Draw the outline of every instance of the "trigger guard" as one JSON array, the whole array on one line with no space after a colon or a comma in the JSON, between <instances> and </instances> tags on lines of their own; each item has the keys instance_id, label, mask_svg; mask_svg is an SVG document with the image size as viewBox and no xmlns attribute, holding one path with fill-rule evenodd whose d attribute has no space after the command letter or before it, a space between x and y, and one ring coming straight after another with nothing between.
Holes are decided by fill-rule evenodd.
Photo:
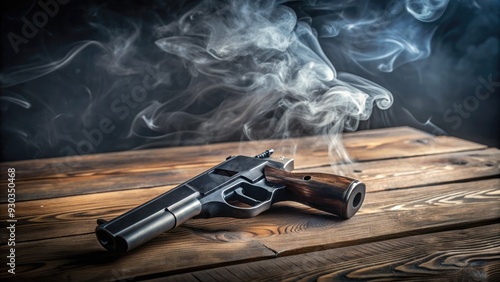
<instances>
[{"instance_id":1,"label":"trigger guard","mask_svg":"<svg viewBox=\"0 0 500 282\"><path fill-rule=\"evenodd\" d=\"M270 208L270 207L274 201L275 192L277 188L284 188L284 186L278 187L270 186L264 179L254 184L243 181L237 183L222 192L222 199L225 205L225 209L228 216L239 218L246 218L255 216ZM238 206L231 203L231 198L237 200L249 206Z\"/></svg>"},{"instance_id":2,"label":"trigger guard","mask_svg":"<svg viewBox=\"0 0 500 282\"><path fill-rule=\"evenodd\" d=\"M232 205L230 202L236 200L245 204L249 206L248 208L252 208L257 207L262 204L272 199L273 192L261 186L245 182L241 182L223 191L223 198L226 203L231 206L238 208L244 208L244 207Z\"/></svg>"},{"instance_id":3,"label":"trigger guard","mask_svg":"<svg viewBox=\"0 0 500 282\"><path fill-rule=\"evenodd\" d=\"M253 217L269 209L273 203L284 200L282 191L286 191L285 186L280 184L271 183L264 178L254 183L250 183L247 181L242 179L234 183L229 187L216 193L212 193L207 197L201 198L202 206L202 211L198 218L222 217L245 218ZM254 205L250 205L246 207L237 206L230 203L230 199L227 198L239 188L245 191L244 195L259 202Z\"/></svg>"}]
</instances>

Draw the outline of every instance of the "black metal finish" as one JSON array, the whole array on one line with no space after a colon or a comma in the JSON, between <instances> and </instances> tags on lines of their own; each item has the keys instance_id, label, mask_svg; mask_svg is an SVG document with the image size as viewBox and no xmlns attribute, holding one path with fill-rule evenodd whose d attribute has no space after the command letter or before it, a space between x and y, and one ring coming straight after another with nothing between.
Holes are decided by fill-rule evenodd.
<instances>
[{"instance_id":1,"label":"black metal finish","mask_svg":"<svg viewBox=\"0 0 500 282\"><path fill-rule=\"evenodd\" d=\"M96 229L96 235L102 246L111 251L126 252L135 248L166 231L175 228L187 220L194 217L206 218L213 217L223 217L246 218L255 216L270 208L273 203L288 200L301 202L300 193L296 195L291 193L294 183L289 184L289 190L282 184L273 183L267 180L264 171L264 167L268 166L287 171L293 170L293 160L282 157L275 159L270 158L273 149L264 152L254 157L240 156L230 157L220 164L167 192L143 204L108 222L99 219ZM336 195L334 189L328 191L332 198L338 199L342 206L340 216L344 218L348 218L355 214L363 202L365 190L364 184L354 180L345 191ZM317 191L307 191L307 193L317 193Z\"/></svg>"},{"instance_id":2,"label":"black metal finish","mask_svg":"<svg viewBox=\"0 0 500 282\"><path fill-rule=\"evenodd\" d=\"M273 151L271 149L255 157L239 156L230 157L224 162L148 202L108 222L99 219L96 229L96 235L102 246L111 251L124 252L129 251L168 230L175 228L187 220L194 217L200 217L204 218L222 216L241 218L252 217L268 209L274 202L288 199L287 194L279 191L284 191L284 186L270 183L265 180L263 168L267 165L281 169L290 168L290 161L283 163L269 158Z\"/></svg>"}]
</instances>

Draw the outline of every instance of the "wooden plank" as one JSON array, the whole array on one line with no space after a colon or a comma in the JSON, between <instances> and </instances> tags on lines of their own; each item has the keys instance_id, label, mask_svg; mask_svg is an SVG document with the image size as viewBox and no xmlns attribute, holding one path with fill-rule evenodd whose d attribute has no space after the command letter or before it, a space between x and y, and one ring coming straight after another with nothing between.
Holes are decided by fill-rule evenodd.
<instances>
[{"instance_id":1,"label":"wooden plank","mask_svg":"<svg viewBox=\"0 0 500 282\"><path fill-rule=\"evenodd\" d=\"M327 146L323 137L317 136L282 140L267 140L223 143L195 146L176 147L102 154L98 154L0 163L0 168L14 167L22 173L22 180L69 177L74 176L86 176L98 174L111 175L109 174L165 170L197 166L210 167L220 162L229 155L258 153L269 148L275 148L278 154L296 158L297 168L304 168L329 164L335 161L328 156ZM456 138L443 136L436 137L415 129L403 127L356 132L344 134L343 141L353 160L360 161L432 154L482 149L486 146Z\"/></svg>"},{"instance_id":2,"label":"wooden plank","mask_svg":"<svg viewBox=\"0 0 500 282\"><path fill-rule=\"evenodd\" d=\"M337 166L333 168L329 166L311 168L302 171L317 171L331 173L339 173L366 181L369 186L375 189L374 191L392 188L401 188L434 183L444 181L461 180L496 175L500 174L500 154L499 149L491 149L444 154L389 160L364 162ZM88 174L84 173L65 177L40 179L30 179L26 180L23 171L17 169L16 185L24 192L17 194L17 202L22 201L103 192L124 190L177 184L185 181L210 168L198 164L186 165L168 168L149 168L145 170L138 168L138 164L129 163L137 168L122 171L108 169L109 172ZM414 177L419 173L426 173L428 177ZM7 197L1 197L0 203L5 203Z\"/></svg>"},{"instance_id":3,"label":"wooden plank","mask_svg":"<svg viewBox=\"0 0 500 282\"><path fill-rule=\"evenodd\" d=\"M356 216L347 221L339 221L332 225L324 224L324 227L304 228L297 237L294 233L286 233L281 236L266 236L259 241L278 254L290 254L340 246L347 244L354 244L361 241L365 242L379 238L391 238L405 236L417 232L421 233L438 231L455 226L465 225L488 221L498 221L500 217L500 206L497 202L500 198L500 178L490 180L443 185L410 189L395 190L366 194L363 206ZM334 225L335 237L331 232ZM470 187L478 184L478 187ZM308 225L315 221L309 221ZM483 206L480 210L476 208Z\"/></svg>"},{"instance_id":4,"label":"wooden plank","mask_svg":"<svg viewBox=\"0 0 500 282\"><path fill-rule=\"evenodd\" d=\"M94 194L50 199L22 202L17 203L16 216L19 221L25 223L18 227L20 235L17 238L18 241L41 239L83 234L90 231L82 230L82 223L93 225L97 218L104 218L108 219L118 215L151 199L175 187L176 186L161 186L148 189L137 189L126 191ZM367 191L379 191L379 187L383 187L386 179L379 178L372 181L375 182L368 186ZM377 199L378 197L373 198L368 194L360 213L365 212L370 203L370 199ZM0 210L7 210L7 204L1 204ZM7 213L1 213L0 218L5 219ZM427 179L430 183L434 178L417 178L420 179ZM426 191L425 187L418 189L418 191ZM61 224L65 224L67 228L61 228ZM377 185L377 181L380 181L381 185ZM41 228L45 232L38 232ZM493 183L499 179L494 179ZM239 226L236 222L234 226ZM386 167L389 169L393 167Z\"/></svg>"},{"instance_id":5,"label":"wooden plank","mask_svg":"<svg viewBox=\"0 0 500 282\"><path fill-rule=\"evenodd\" d=\"M19 234L16 238L16 242L22 242L49 238L53 238L90 233L94 231L97 218L103 218L110 219L163 193L173 188L175 186L162 186L149 189L137 189L121 192L100 193L78 196L65 197L42 200L38 200L16 203L16 217L17 221L16 228ZM8 218L6 213L0 214L0 220L4 221ZM7 234L2 233L0 234L2 241ZM0 208L7 208L7 204L2 204ZM6 224L0 221L0 225ZM38 230L44 230L44 232L38 232Z\"/></svg>"},{"instance_id":6,"label":"wooden plank","mask_svg":"<svg viewBox=\"0 0 500 282\"><path fill-rule=\"evenodd\" d=\"M141 250L142 255L138 256L135 252L124 255L102 251L93 235L75 236L41 241L16 244L16 266L15 277L5 271L0 272L0 280L6 281L10 278L19 281L116 281L134 275L155 273L159 270L164 269L172 270L177 269L183 269L192 265L208 264L221 265L228 261L237 261L242 262L251 261L257 258L267 258L274 257L274 253L256 242L251 241L227 244L214 244L208 240L201 238L197 239L197 246L203 248L203 252L191 252L192 246L190 241L184 241L183 237L188 235L186 231L180 230L174 230L175 237L169 236L169 248L161 248L159 244L150 244ZM3 255L8 253L6 246L0 246Z\"/></svg>"},{"instance_id":7,"label":"wooden plank","mask_svg":"<svg viewBox=\"0 0 500 282\"><path fill-rule=\"evenodd\" d=\"M92 221L99 217L110 218L147 201L171 189L176 186L161 186L153 188L107 193L90 194L83 196L76 196L24 202L17 202L17 219L30 223L29 230L23 230L17 240L23 240L24 236L33 239L49 238L70 235L74 235L82 233L67 233L57 225L61 224L59 219L68 220L70 225L79 225L80 220L90 220L84 215L90 215ZM496 149L461 153L390 161L385 162L396 162L386 164L381 162L379 166L369 163L357 164L362 166L366 165L374 169L372 170L363 168L364 177L358 178L366 182L368 192L378 191L408 186L429 185L455 179L462 180L467 178L471 179L484 176L498 174L498 164L500 160L500 151ZM7 204L0 204L0 210L7 210ZM69 182L66 186L61 184L60 189L67 187L74 187ZM75 232L80 229L76 226L68 229ZM412 165L406 165L398 164L399 160ZM484 163L497 163L493 166L485 166ZM23 195L27 189L23 189L18 195ZM36 232L39 228L43 228L45 232ZM427 177L418 177L420 173ZM1 216L7 216L4 212ZM467 161L467 165L462 164Z\"/></svg>"},{"instance_id":8,"label":"wooden plank","mask_svg":"<svg viewBox=\"0 0 500 282\"><path fill-rule=\"evenodd\" d=\"M483 150L471 151L418 157L354 163L336 167L337 171L344 175L359 179L366 183L369 191L377 191L433 184L449 181L455 181L494 176L500 174L500 150L493 148ZM18 177L16 184L21 193L17 194L17 201L22 201L67 196L78 194L87 194L100 192L126 190L142 187L152 187L177 184L185 181L202 172L201 168L197 167L186 168L180 169L175 169L167 171L155 171L122 173L109 175L96 174L85 177L72 177L57 179L45 179L24 181ZM331 166L324 166L296 171L310 171L330 173L335 173ZM0 203L5 203L6 198L0 199ZM427 177L418 177L423 173Z\"/></svg>"},{"instance_id":9,"label":"wooden plank","mask_svg":"<svg viewBox=\"0 0 500 282\"><path fill-rule=\"evenodd\" d=\"M490 148L485 150L471 151L408 158L373 161L344 165L337 169L344 172L343 174L361 180L366 184L368 192L381 191L391 189L397 189L450 182L454 182L489 177L500 176L500 150L494 148ZM297 170L301 172L317 172L332 173L332 169L329 165L325 167Z\"/></svg>"},{"instance_id":10,"label":"wooden plank","mask_svg":"<svg viewBox=\"0 0 500 282\"><path fill-rule=\"evenodd\" d=\"M294 203L282 203L255 218L247 219L200 219L190 220L180 227L161 235L143 246L124 256L109 254L100 247L92 233L95 225L95 218L108 212L110 217L125 210L123 202L116 202L112 199L105 200L106 193L73 197L71 202L68 198L52 199L62 205L72 206L76 209L70 214L58 212L58 206L47 206L45 210L30 209L21 214L23 209L19 209L19 224L16 229L20 242L16 244L16 254L19 258L17 277L26 281L36 279L68 280L69 278L106 280L127 278L136 275L150 275L160 270L167 274L197 270L204 268L271 257L356 245L362 242L372 242L393 238L498 222L500 215L500 187L498 179L419 188L369 193L360 212L350 220L342 221L333 216ZM83 206L79 198L94 196L96 208L88 208L89 203ZM0 253L7 253L6 245L0 247ZM133 190L121 193L126 197L126 193L137 192ZM128 205L136 205L133 198ZM55 235L66 237L51 238ZM101 201L97 202L98 197L103 197ZM92 265L87 264L89 260L93 261ZM108 208L102 208L104 202ZM84 234L72 236L68 234ZM0 278L7 274L1 273Z\"/></svg>"},{"instance_id":11,"label":"wooden plank","mask_svg":"<svg viewBox=\"0 0 500 282\"><path fill-rule=\"evenodd\" d=\"M148 280L149 281L292 281L330 281L334 280L351 281L381 280L402 281L500 281L500 224L496 224L462 230L434 233L334 249L261 261L235 265Z\"/></svg>"}]
</instances>

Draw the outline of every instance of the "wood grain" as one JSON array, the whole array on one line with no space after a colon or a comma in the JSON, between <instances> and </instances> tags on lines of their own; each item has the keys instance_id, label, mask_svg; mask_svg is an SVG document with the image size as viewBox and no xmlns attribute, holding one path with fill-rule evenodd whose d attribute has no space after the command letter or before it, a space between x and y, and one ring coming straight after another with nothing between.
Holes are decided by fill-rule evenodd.
<instances>
[{"instance_id":1,"label":"wood grain","mask_svg":"<svg viewBox=\"0 0 500 282\"><path fill-rule=\"evenodd\" d=\"M498 177L500 174L500 150L493 148L489 149L425 156L374 161L370 161L345 165L341 169L351 177L362 180L366 184L368 192L381 191L391 189L397 189L441 183L448 182L452 182L491 177ZM300 169L296 172L317 172L332 173L332 169L328 166L308 169Z\"/></svg>"},{"instance_id":2,"label":"wood grain","mask_svg":"<svg viewBox=\"0 0 500 282\"><path fill-rule=\"evenodd\" d=\"M54 240L46 240L16 244L16 273L14 277L5 271L0 272L0 280L7 281L11 279L15 281L114 281L141 274L148 274L155 273L164 269L171 271L177 269L192 269L197 266L209 264L221 265L229 261L243 262L258 259L274 257L274 253L258 243L252 241L227 244L221 244L213 245L211 241L200 237L196 244L204 249L203 253L191 251L192 247L191 243L183 238L188 235L186 230L177 229L173 231L173 236L168 236L169 248L161 247L162 243L157 240L141 249L141 255L134 251L125 255L121 255L102 250L93 235L65 237ZM0 249L3 255L7 253L7 249L3 245Z\"/></svg>"},{"instance_id":3,"label":"wood grain","mask_svg":"<svg viewBox=\"0 0 500 282\"><path fill-rule=\"evenodd\" d=\"M498 175L500 152L496 149L487 149L489 150L476 151L425 157L418 157L409 159L369 162L358 164L363 168L359 179L366 182L368 191L380 191L388 189L427 185L455 180L464 180L493 175ZM159 186L159 187L110 193L103 193L24 202L19 202L17 215L20 220L26 220L35 231L42 226L46 232L22 233L33 238L51 238L46 236L61 236L81 233L68 233L57 227L61 221L65 221L69 224L79 225L79 220L89 220L93 222L96 218L116 215L163 193L174 186ZM60 188L71 189L73 182L62 182ZM18 193L18 197L24 195L30 189L23 186L23 193ZM6 211L6 204L1 204L0 210ZM315 171L322 171L329 172L324 168L316 168ZM68 228L68 230L80 230L77 228ZM7 216L4 211L0 217ZM490 163L494 165L484 165Z\"/></svg>"},{"instance_id":4,"label":"wood grain","mask_svg":"<svg viewBox=\"0 0 500 282\"><path fill-rule=\"evenodd\" d=\"M16 277L23 280L42 279L66 280L70 277L84 279L120 279L138 275L147 275L157 273L176 273L240 262L340 247L357 245L362 242L370 242L412 235L491 223L499 220L500 209L498 205L500 190L498 179L436 186L426 190L415 189L387 191L368 194L362 209L353 218L343 221L324 213L299 204L283 203L255 218L247 219L199 219L187 221L184 225L166 233L124 256L112 255L103 250L92 233L95 225L94 219L109 210L115 213L123 211L123 205L109 200L108 207L95 203L96 209L86 209L85 204L70 215L58 216L60 207L47 206L45 211L26 210L26 215L20 223L18 231L20 243L16 244L16 255L20 258L18 262L19 272ZM53 213L48 220L53 222L29 222L35 219L39 220ZM81 201L75 200L65 204L78 206ZM0 246L0 253L6 253L7 246ZM30 213L40 213L39 217L31 217ZM67 198L59 198L52 201L63 201ZM0 278L5 278L6 273L0 273ZM107 193L92 195L98 197ZM63 237L53 237L55 233ZM91 197L89 195L75 197Z\"/></svg>"},{"instance_id":5,"label":"wood grain","mask_svg":"<svg viewBox=\"0 0 500 282\"><path fill-rule=\"evenodd\" d=\"M17 227L19 231L18 242L82 234L93 232L96 218L110 219L159 195L173 188L175 186L164 186L147 189L137 189L119 192L112 192L23 202L17 203L16 216L18 223ZM454 190L449 185L432 187L432 193L427 193L425 187L414 189L397 191L392 190L387 193L381 192L373 194L367 193L363 206L357 215L382 212L407 204L406 202L418 202L420 198L423 203L418 207L427 207L424 196L431 197L438 197L440 192ZM314 216L319 213L314 209L290 202L279 206L291 207L291 215L285 215L290 221L297 222L298 226L307 225L306 220L319 220ZM254 218L242 220L228 219L236 231L240 228L245 231L245 225L250 224L258 226L266 214ZM499 179L477 182L492 189L500 187ZM465 191L476 182L451 185ZM275 230L288 228L280 226L282 222L279 220L268 224ZM223 229L226 221L222 221L222 225L217 225L217 219L209 221L217 226L210 230ZM0 226L3 226L7 214L0 214ZM0 210L6 210L7 204L1 204ZM381 210L380 205L389 204L389 206ZM303 217L305 212L313 216ZM41 229L47 232L36 232ZM377 208L372 208L376 202ZM326 223L316 223L320 226ZM478 187L475 187L473 191L477 191Z\"/></svg>"},{"instance_id":6,"label":"wood grain","mask_svg":"<svg viewBox=\"0 0 500 282\"><path fill-rule=\"evenodd\" d=\"M344 134L344 143L352 158L360 162L353 164L335 164L338 160L329 158L326 141L321 137L310 137L285 140L270 140L158 149L5 163L0 164L3 171L8 167L16 167L16 277L4 271L0 273L1 281L95 281L160 278L232 281L265 280L317 280L438 281L467 281L472 278L499 280L500 266L499 246L500 198L500 150L451 137L436 137L414 129L403 127ZM193 219L125 255L109 253L100 246L93 232L98 218L110 219L172 188L178 184L219 163L229 154L255 154L272 147L277 153L295 157L298 172L339 172L367 183L367 193L362 209L350 220L342 220L330 214L293 202L278 203L258 217L247 219L218 218L208 219ZM0 232L0 254L8 254L7 232ZM6 230L6 213L0 213L0 230ZM5 188L0 193L0 200L5 201ZM7 182L3 174L0 183L5 187ZM4 201L0 209L5 211L7 207Z\"/></svg>"},{"instance_id":7,"label":"wood grain","mask_svg":"<svg viewBox=\"0 0 500 282\"><path fill-rule=\"evenodd\" d=\"M226 156L242 150L238 147L243 146L247 155L249 151L255 153L279 144L280 141L269 141L217 144L194 147L183 147L80 156L68 159L60 158L4 163L0 164L3 170L10 166L16 168L17 174L16 185L24 192L17 195L17 201L21 201L123 190L161 186L181 183L203 172L224 160ZM349 152L355 160L362 161L391 158L402 158L486 148L482 145L446 136L435 137L413 129L404 127L400 128L366 131L345 135L344 141ZM341 165L330 168L331 163L324 140L319 136L291 140L302 145L296 147L295 162L298 169L326 166L327 172L345 174L358 179L361 175L355 172L363 169L352 165ZM0 185L6 185L6 178L2 175ZM0 203L5 203L5 197L0 197ZM498 165L490 168L498 170ZM5 191L0 191L2 196Z\"/></svg>"},{"instance_id":8,"label":"wood grain","mask_svg":"<svg viewBox=\"0 0 500 282\"><path fill-rule=\"evenodd\" d=\"M316 252L236 265L153 279L147 281L292 281L364 281L368 280L385 281L500 281L500 224L486 226L454 231L441 232L389 240Z\"/></svg>"},{"instance_id":9,"label":"wood grain","mask_svg":"<svg viewBox=\"0 0 500 282\"><path fill-rule=\"evenodd\" d=\"M500 200L500 179L492 179L492 180L433 186L426 189L422 188L387 191L376 193L367 193L364 204L356 216L346 221L340 221L332 225L324 224L324 227L307 228L301 231L299 237L287 234L283 237L269 236L262 238L262 243L279 254L289 254L312 251L350 244L384 238L391 238L410 235L416 232L422 233L439 231L456 226L464 226L500 220L500 206L493 202ZM331 234L331 226L335 226L335 235ZM477 209L480 205L483 208Z\"/></svg>"},{"instance_id":10,"label":"wood grain","mask_svg":"<svg viewBox=\"0 0 500 282\"><path fill-rule=\"evenodd\" d=\"M66 157L29 160L0 163L0 168L15 167L20 171L24 172L23 179L41 179L72 176L88 176L96 173L111 174L121 171L130 172L138 171L143 172L150 170L191 167L201 165L220 163L226 156L240 154L259 153L268 148L274 148L276 153L294 157L298 162L298 168L314 166L318 163L323 164L332 162L327 153L327 145L323 137L319 136L296 138L285 140L269 140L223 143L205 145L178 147L100 154L70 156ZM421 131L406 127L389 128L343 134L343 139L348 151L361 150L357 154L353 152L357 160L375 159L370 156L370 152L380 155L379 149L390 143L389 147L396 146L400 147L398 154L394 155L391 150L386 150L385 158L397 156L411 156L425 154L470 150L485 148L486 146L456 138L448 137L444 138L447 142L441 142L442 137L435 137Z\"/></svg>"}]
</instances>

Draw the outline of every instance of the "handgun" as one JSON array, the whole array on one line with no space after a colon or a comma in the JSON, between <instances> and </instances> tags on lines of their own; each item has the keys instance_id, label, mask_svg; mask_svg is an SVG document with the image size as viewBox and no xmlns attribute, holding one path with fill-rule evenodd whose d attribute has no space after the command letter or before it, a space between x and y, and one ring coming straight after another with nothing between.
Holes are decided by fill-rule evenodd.
<instances>
[{"instance_id":1,"label":"handgun","mask_svg":"<svg viewBox=\"0 0 500 282\"><path fill-rule=\"evenodd\" d=\"M269 209L273 203L284 201L295 201L332 214L343 219L351 218L360 208L364 200L366 187L362 182L351 178L332 174L318 173L291 172L294 168L294 159L282 157L273 158L271 149L253 157L240 155L228 157L225 161L153 199L109 221L98 219L95 231L97 239L106 250L118 252L127 252L143 244L157 236L180 225L187 220L193 218L203 218L222 217L245 218L253 217Z\"/></svg>"}]
</instances>

